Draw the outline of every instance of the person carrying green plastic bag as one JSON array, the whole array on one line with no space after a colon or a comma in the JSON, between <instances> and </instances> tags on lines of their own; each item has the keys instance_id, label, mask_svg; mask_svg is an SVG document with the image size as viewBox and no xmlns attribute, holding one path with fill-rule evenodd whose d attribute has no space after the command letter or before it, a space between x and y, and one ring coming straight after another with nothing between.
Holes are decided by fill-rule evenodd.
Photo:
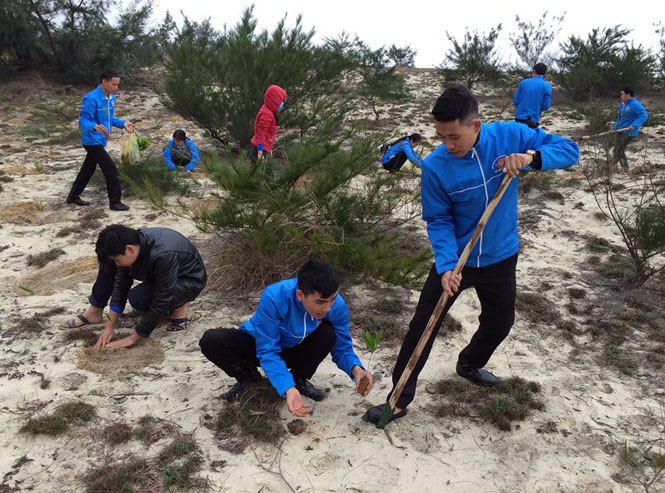
<instances>
[{"instance_id":1,"label":"person carrying green plastic bag","mask_svg":"<svg viewBox=\"0 0 665 493\"><path fill-rule=\"evenodd\" d=\"M123 148L121 156L121 160L124 165L136 166L140 164L143 151L149 146L150 142L149 138L143 136L139 136L135 130L129 136Z\"/></svg>"}]
</instances>

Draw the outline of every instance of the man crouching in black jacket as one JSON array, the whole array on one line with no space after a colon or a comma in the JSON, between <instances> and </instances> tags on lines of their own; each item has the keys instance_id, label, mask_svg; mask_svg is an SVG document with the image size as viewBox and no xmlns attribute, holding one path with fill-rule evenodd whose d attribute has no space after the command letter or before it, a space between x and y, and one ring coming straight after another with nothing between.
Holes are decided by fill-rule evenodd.
<instances>
[{"instance_id":1,"label":"man crouching in black jacket","mask_svg":"<svg viewBox=\"0 0 665 493\"><path fill-rule=\"evenodd\" d=\"M165 315L171 316L167 331L179 331L187 328L188 322L187 314L188 304L197 297L206 285L207 275L203 261L195 246L181 234L169 228L148 228L137 230L120 225L109 225L100 232L96 244L96 252L99 263L98 275L89 298L90 307L66 325L70 328L103 323L103 311L110 299L109 319L105 323L104 331L98 339L94 349L110 348L115 349L133 346L141 337L147 338ZM112 342L116 323L124 309L128 298L132 307L145 313L130 336ZM132 288L133 280L144 281Z\"/></svg>"}]
</instances>

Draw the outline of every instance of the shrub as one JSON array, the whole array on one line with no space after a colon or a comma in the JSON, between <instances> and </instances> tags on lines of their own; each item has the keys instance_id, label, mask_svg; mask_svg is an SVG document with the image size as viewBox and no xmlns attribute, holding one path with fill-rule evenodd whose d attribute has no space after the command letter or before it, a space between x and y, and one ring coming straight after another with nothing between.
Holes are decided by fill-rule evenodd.
<instances>
[{"instance_id":1,"label":"shrub","mask_svg":"<svg viewBox=\"0 0 665 493\"><path fill-rule=\"evenodd\" d=\"M307 140L289 145L286 150L287 160L262 160L253 164L229 154L206 161L206 167L219 189L217 206L195 210L192 216L201 230L207 231L219 229L230 231L226 238L223 256L225 287L238 291L250 291L294 274L305 259L315 256L328 261L343 271L360 276L370 275L395 284L411 283L421 278L428 266L429 250L421 247L402 232L400 226L418 214L416 206L418 192L406 192L401 185L409 176L396 174L362 175L374 171L376 140L360 139L323 143ZM395 211L400 211L400 219L394 219Z\"/></svg>"},{"instance_id":2,"label":"shrub","mask_svg":"<svg viewBox=\"0 0 665 493\"><path fill-rule=\"evenodd\" d=\"M516 21L518 28L518 32L509 36L511 43L522 63L530 70L539 62L551 65L553 58L546 50L553 42L557 35L561 30L560 26L564 19L565 13L559 17L553 16L551 20L546 19L549 12L545 11L535 26L532 22L521 20L519 16L516 16Z\"/></svg>"},{"instance_id":3,"label":"shrub","mask_svg":"<svg viewBox=\"0 0 665 493\"><path fill-rule=\"evenodd\" d=\"M189 176L185 173L179 170L173 171L166 166L161 158L155 157L149 157L138 166L130 166L118 165L120 179L129 185L130 191L129 195L134 195L139 198L150 201L157 205L165 205L165 195L173 193L182 196L190 195L190 186L188 182Z\"/></svg>"},{"instance_id":4,"label":"shrub","mask_svg":"<svg viewBox=\"0 0 665 493\"><path fill-rule=\"evenodd\" d=\"M444 61L440 67L447 82L458 81L463 83L470 91L475 84L482 82L497 82L503 78L500 61L496 51L496 41L502 28L501 23L497 27L493 28L487 33L481 33L477 31L466 31L461 43L446 32L446 36L452 47L447 53Z\"/></svg>"}]
</instances>

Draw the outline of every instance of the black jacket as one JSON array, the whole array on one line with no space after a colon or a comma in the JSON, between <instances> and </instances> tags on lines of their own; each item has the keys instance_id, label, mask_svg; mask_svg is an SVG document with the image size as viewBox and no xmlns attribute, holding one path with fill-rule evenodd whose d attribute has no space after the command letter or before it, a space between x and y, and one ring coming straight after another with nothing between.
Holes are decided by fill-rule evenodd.
<instances>
[{"instance_id":1,"label":"black jacket","mask_svg":"<svg viewBox=\"0 0 665 493\"><path fill-rule=\"evenodd\" d=\"M110 305L124 308L130 288L134 280L147 281L155 286L150 306L141 319L135 330L143 337L148 337L170 308L176 282L203 288L207 281L207 275L203 261L197 249L188 239L178 232L168 228L159 227L140 229L140 253L132 267L118 267Z\"/></svg>"}]
</instances>

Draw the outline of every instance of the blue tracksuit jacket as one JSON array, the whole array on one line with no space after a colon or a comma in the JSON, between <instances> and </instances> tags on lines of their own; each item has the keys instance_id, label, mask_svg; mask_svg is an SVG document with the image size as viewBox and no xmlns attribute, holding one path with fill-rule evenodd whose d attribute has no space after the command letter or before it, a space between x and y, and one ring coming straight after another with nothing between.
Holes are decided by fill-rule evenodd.
<instances>
[{"instance_id":1,"label":"blue tracksuit jacket","mask_svg":"<svg viewBox=\"0 0 665 493\"><path fill-rule=\"evenodd\" d=\"M184 166L185 171L190 171L196 167L200 160L196 144L190 139L186 137L184 149L178 147L172 138L167 145L163 149L163 156L165 163L171 170L175 170L176 166L173 162L174 155L175 156L189 157L190 162Z\"/></svg>"},{"instance_id":2,"label":"blue tracksuit jacket","mask_svg":"<svg viewBox=\"0 0 665 493\"><path fill-rule=\"evenodd\" d=\"M633 97L625 103L621 103L617 120L613 126L612 129L626 128L632 125L635 129L622 132L632 136L637 136L639 133L640 126L644 124L648 118L648 114L641 102L634 97Z\"/></svg>"},{"instance_id":3,"label":"blue tracksuit jacket","mask_svg":"<svg viewBox=\"0 0 665 493\"><path fill-rule=\"evenodd\" d=\"M568 167L574 164L579 156L578 146L570 140L515 122L498 122L481 125L478 141L465 157L458 158L447 152L445 145L441 145L425 158L421 178L421 195L423 218L427 223L427 231L435 256L436 270L440 274L453 269L486 207L494 195L504 175L497 166L500 157L535 149L540 152L543 170ZM483 267L494 264L515 254L518 250L517 209L517 178L515 178L494 211L477 243L472 250L466 265L470 267Z\"/></svg>"},{"instance_id":4,"label":"blue tracksuit jacket","mask_svg":"<svg viewBox=\"0 0 665 493\"><path fill-rule=\"evenodd\" d=\"M81 133L81 141L83 146L95 146L97 145L106 146L107 142L107 137L102 133L92 129L97 124L101 124L105 126L110 136L113 127L120 128L124 127L125 121L114 117L114 112L116 99L114 95L110 94L108 99L102 90L101 85L84 96L82 102L80 113L79 125Z\"/></svg>"},{"instance_id":5,"label":"blue tracksuit jacket","mask_svg":"<svg viewBox=\"0 0 665 493\"><path fill-rule=\"evenodd\" d=\"M515 118L523 120L531 120L535 122L539 122L541 112L550 108L552 95L552 86L541 76L537 75L522 81L519 85L514 95L513 102L515 108Z\"/></svg>"},{"instance_id":6,"label":"blue tracksuit jacket","mask_svg":"<svg viewBox=\"0 0 665 493\"><path fill-rule=\"evenodd\" d=\"M298 288L297 279L290 279L275 283L267 287L262 294L256 311L250 320L241 325L239 329L245 331L255 339L257 356L266 375L279 394L283 396L287 390L295 385L294 380L284 361L279 355L282 349L296 346L318 327L321 321L311 317L297 297L296 292ZM335 341L331 352L333 361L338 367L352 378L352 368L357 365L364 368L353 349L351 336L349 332L349 319L347 306L341 295L337 295L330 310L323 320L329 321L335 329Z\"/></svg>"},{"instance_id":7,"label":"blue tracksuit jacket","mask_svg":"<svg viewBox=\"0 0 665 493\"><path fill-rule=\"evenodd\" d=\"M401 152L405 153L410 162L419 167L422 167L423 162L419 155L415 153L412 147L408 138L396 143L388 148L384 154L381 159L382 164L386 164L392 158L396 155Z\"/></svg>"}]
</instances>

